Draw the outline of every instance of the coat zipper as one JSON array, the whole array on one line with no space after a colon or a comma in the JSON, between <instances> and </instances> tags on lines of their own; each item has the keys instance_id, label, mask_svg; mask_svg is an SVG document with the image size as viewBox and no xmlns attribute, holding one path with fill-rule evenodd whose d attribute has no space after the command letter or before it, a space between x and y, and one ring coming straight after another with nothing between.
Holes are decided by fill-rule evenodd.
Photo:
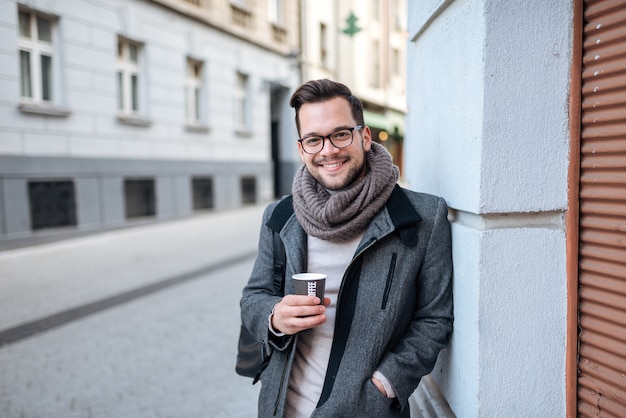
<instances>
[{"instance_id":1,"label":"coat zipper","mask_svg":"<svg viewBox=\"0 0 626 418\"><path fill-rule=\"evenodd\" d=\"M356 260L358 260L366 250L372 247L377 240L373 238L357 252L346 269L338 294L337 305L339 308L339 302L342 298L343 293L348 279L352 276L351 271L355 264ZM317 408L324 404L330 395L330 393L334 384L334 376L329 380L329 371L332 373L337 371L333 369L327 370L321 393L316 408ZM340 362L344 352L338 352L338 349L335 345L338 339L334 338L329 359L329 367L333 361L333 353L337 354L338 353ZM341 324L342 311L345 314L344 310L337 309L335 320L335 334L337 334L338 324Z\"/></svg>"},{"instance_id":2,"label":"coat zipper","mask_svg":"<svg viewBox=\"0 0 626 418\"><path fill-rule=\"evenodd\" d=\"M273 413L273 415L276 415L280 402L283 397L283 392L287 384L288 377L287 375L287 371L291 366L292 360L295 353L297 341L297 335L293 343L291 352L284 366L279 389L278 395L275 402ZM341 296L346 278L355 261L367 250L372 247L377 240L373 237L368 243L357 252L346 269L338 294L338 303L341 298ZM337 310L337 316L335 322L336 325L340 314L340 310ZM325 390L322 387L322 392ZM320 404L318 403L317 408Z\"/></svg>"}]
</instances>

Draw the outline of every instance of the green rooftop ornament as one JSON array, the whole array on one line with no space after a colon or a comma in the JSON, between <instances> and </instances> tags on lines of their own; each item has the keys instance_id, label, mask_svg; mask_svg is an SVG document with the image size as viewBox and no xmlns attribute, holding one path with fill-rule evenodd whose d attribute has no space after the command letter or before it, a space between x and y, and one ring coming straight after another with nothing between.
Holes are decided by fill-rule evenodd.
<instances>
[{"instance_id":1,"label":"green rooftop ornament","mask_svg":"<svg viewBox=\"0 0 626 418\"><path fill-rule=\"evenodd\" d=\"M348 36L352 37L357 33L363 29L357 26L358 17L351 11L349 15L346 19L346 21L347 27L341 31L343 32L343 33L348 35Z\"/></svg>"}]
</instances>

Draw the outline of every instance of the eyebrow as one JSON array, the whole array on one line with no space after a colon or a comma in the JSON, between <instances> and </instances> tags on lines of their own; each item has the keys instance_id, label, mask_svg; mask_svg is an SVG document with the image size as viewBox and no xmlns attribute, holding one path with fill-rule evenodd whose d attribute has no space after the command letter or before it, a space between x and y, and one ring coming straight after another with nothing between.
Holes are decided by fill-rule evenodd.
<instances>
[{"instance_id":1,"label":"eyebrow","mask_svg":"<svg viewBox=\"0 0 626 418\"><path fill-rule=\"evenodd\" d=\"M324 135L321 134L316 132L311 132L304 135L300 138L317 137L318 137L330 135L338 131L346 129L351 129L352 127L353 126L342 125L344 126L339 126L330 131L328 134Z\"/></svg>"}]
</instances>

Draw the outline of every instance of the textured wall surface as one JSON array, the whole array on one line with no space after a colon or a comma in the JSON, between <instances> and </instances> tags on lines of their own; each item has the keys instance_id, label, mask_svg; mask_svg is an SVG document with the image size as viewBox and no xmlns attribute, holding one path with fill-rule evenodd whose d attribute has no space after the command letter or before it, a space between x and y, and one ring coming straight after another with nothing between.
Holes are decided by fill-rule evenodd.
<instances>
[{"instance_id":1,"label":"textured wall surface","mask_svg":"<svg viewBox=\"0 0 626 418\"><path fill-rule=\"evenodd\" d=\"M567 207L567 175L569 155L568 109L572 39L572 4L568 2L504 2L487 0L410 2L408 63L409 109L405 147L405 164L410 188L444 196L452 210L455 272L455 327L450 346L442 354L433 374L449 404L459 417L514 416L565 416L565 375L566 291L564 214Z\"/></svg>"}]
</instances>

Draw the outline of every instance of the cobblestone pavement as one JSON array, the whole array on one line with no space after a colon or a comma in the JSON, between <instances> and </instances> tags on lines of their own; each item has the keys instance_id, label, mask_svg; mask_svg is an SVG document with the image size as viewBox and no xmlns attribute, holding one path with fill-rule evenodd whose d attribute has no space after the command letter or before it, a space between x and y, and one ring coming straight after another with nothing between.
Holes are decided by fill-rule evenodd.
<instances>
[{"instance_id":1,"label":"cobblestone pavement","mask_svg":"<svg viewBox=\"0 0 626 418\"><path fill-rule=\"evenodd\" d=\"M253 264L263 207L252 207L233 211L203 215L188 219L110 232L44 245L0 252L0 418L73 417L254 417L259 386L252 386L250 379L237 376L234 371L239 322L239 297Z\"/></svg>"}]
</instances>

